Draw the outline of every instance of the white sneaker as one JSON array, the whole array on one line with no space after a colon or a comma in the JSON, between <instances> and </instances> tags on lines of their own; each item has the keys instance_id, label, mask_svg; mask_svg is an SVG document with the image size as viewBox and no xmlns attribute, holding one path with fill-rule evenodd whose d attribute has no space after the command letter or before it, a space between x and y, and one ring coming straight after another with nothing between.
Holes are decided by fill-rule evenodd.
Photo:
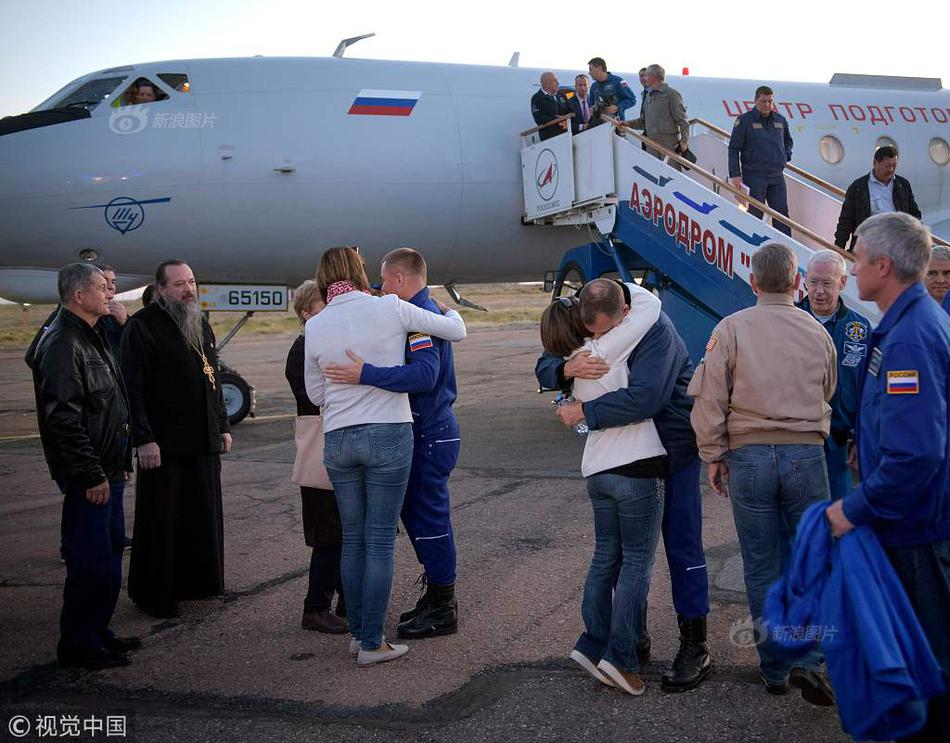
<instances>
[{"instance_id":1,"label":"white sneaker","mask_svg":"<svg viewBox=\"0 0 950 743\"><path fill-rule=\"evenodd\" d=\"M617 685L609 678L602 673L588 657L578 650L574 649L570 654L569 657L588 673L597 680L606 685L613 688Z\"/></svg>"},{"instance_id":2,"label":"white sneaker","mask_svg":"<svg viewBox=\"0 0 950 743\"><path fill-rule=\"evenodd\" d=\"M645 690L645 684L637 673L622 671L603 658L597 665L597 669L604 673L607 677L611 679L618 688L627 693L636 696L642 695Z\"/></svg>"},{"instance_id":3,"label":"white sneaker","mask_svg":"<svg viewBox=\"0 0 950 743\"><path fill-rule=\"evenodd\" d=\"M350 639L348 651L351 656L357 657L360 651L361 647L361 641L357 638L354 637Z\"/></svg>"},{"instance_id":4,"label":"white sneaker","mask_svg":"<svg viewBox=\"0 0 950 743\"><path fill-rule=\"evenodd\" d=\"M358 653L358 658L357 662L360 667L366 667L385 662L397 659L404 656L408 653L409 649L408 645L394 645L384 640L377 650L368 651L361 648Z\"/></svg>"}]
</instances>

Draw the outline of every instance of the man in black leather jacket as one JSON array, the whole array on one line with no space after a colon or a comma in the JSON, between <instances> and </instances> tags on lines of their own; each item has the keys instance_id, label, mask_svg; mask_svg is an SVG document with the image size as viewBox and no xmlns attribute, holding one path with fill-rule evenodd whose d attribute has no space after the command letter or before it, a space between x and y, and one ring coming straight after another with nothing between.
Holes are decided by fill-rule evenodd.
<instances>
[{"instance_id":1,"label":"man in black leather jacket","mask_svg":"<svg viewBox=\"0 0 950 743\"><path fill-rule=\"evenodd\" d=\"M61 308L36 347L32 365L39 431L50 473L64 495L63 518L63 549L67 572L57 654L61 665L98 669L129 664L125 652L141 645L137 638L118 638L108 628L120 591L124 527L124 515L121 493L127 472L132 471L128 399L117 364L105 340L95 327L99 317L109 314L107 282L99 268L77 262L60 270L58 280Z\"/></svg>"}]
</instances>

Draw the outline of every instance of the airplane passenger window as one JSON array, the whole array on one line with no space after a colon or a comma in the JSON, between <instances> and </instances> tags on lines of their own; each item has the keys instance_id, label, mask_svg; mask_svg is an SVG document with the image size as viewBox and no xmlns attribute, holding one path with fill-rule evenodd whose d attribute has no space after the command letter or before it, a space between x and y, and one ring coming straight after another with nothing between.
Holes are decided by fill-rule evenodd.
<instances>
[{"instance_id":1,"label":"airplane passenger window","mask_svg":"<svg viewBox=\"0 0 950 743\"><path fill-rule=\"evenodd\" d=\"M157 85L147 78L143 77L139 77L112 103L114 107L145 104L166 99L169 97Z\"/></svg>"},{"instance_id":2,"label":"airplane passenger window","mask_svg":"<svg viewBox=\"0 0 950 743\"><path fill-rule=\"evenodd\" d=\"M118 77L102 78L88 81L66 96L53 104L50 108L62 108L81 107L90 111L112 94L125 78L123 75Z\"/></svg>"},{"instance_id":3,"label":"airplane passenger window","mask_svg":"<svg viewBox=\"0 0 950 743\"><path fill-rule=\"evenodd\" d=\"M187 75L179 73L174 74L170 73L159 73L158 78L172 89L176 91L185 93L190 92L190 83Z\"/></svg>"},{"instance_id":4,"label":"airplane passenger window","mask_svg":"<svg viewBox=\"0 0 950 743\"><path fill-rule=\"evenodd\" d=\"M889 137L883 136L878 138L875 146L875 150L876 150L882 147L887 146L894 148L895 151L899 152L899 148L897 146L895 141Z\"/></svg>"},{"instance_id":5,"label":"airplane passenger window","mask_svg":"<svg viewBox=\"0 0 950 743\"><path fill-rule=\"evenodd\" d=\"M931 140L929 148L931 158L938 166L943 166L950 162L950 146L947 141L938 137Z\"/></svg>"},{"instance_id":6,"label":"airplane passenger window","mask_svg":"<svg viewBox=\"0 0 950 743\"><path fill-rule=\"evenodd\" d=\"M835 165L841 162L844 156L844 149L842 144L836 137L829 135L824 135L820 141L820 154L823 160L828 164Z\"/></svg>"}]
</instances>

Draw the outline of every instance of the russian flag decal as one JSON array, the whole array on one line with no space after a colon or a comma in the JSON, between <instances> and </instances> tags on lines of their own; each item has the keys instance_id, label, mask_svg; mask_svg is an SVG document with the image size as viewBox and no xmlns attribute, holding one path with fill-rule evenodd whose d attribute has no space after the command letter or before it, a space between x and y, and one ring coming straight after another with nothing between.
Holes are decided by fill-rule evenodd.
<instances>
[{"instance_id":1,"label":"russian flag decal","mask_svg":"<svg viewBox=\"0 0 950 743\"><path fill-rule=\"evenodd\" d=\"M889 371L887 374L887 394L919 394L919 376L917 370L903 370L901 371Z\"/></svg>"},{"instance_id":2,"label":"russian flag decal","mask_svg":"<svg viewBox=\"0 0 950 743\"><path fill-rule=\"evenodd\" d=\"M349 115L398 116L410 116L421 95L421 91L374 90L370 89L361 89L348 112Z\"/></svg>"}]
</instances>

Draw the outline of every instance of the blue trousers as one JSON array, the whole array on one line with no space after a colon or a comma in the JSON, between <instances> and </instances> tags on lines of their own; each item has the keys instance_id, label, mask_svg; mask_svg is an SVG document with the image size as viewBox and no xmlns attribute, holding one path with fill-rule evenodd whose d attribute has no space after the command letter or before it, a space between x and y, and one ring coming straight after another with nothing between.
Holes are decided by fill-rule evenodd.
<instances>
[{"instance_id":1,"label":"blue trousers","mask_svg":"<svg viewBox=\"0 0 950 743\"><path fill-rule=\"evenodd\" d=\"M824 445L829 483L831 500L839 500L851 491L852 483L850 468L847 463L848 449L847 444L839 446L829 437Z\"/></svg>"},{"instance_id":2,"label":"blue trousers","mask_svg":"<svg viewBox=\"0 0 950 743\"><path fill-rule=\"evenodd\" d=\"M941 668L947 691L928 701L928 721L922 730L903 740L915 743L929 743L950 741L950 630L950 539L934 543L903 547L887 547L885 550L905 590L926 637Z\"/></svg>"},{"instance_id":3,"label":"blue trousers","mask_svg":"<svg viewBox=\"0 0 950 743\"><path fill-rule=\"evenodd\" d=\"M743 175L743 182L749 189L751 197L765 203L775 211L787 217L788 216L787 191L784 176L780 175L773 177L750 175ZM792 230L786 225L777 221L773 226L778 230L790 236ZM749 204L748 214L757 218L762 218L763 212Z\"/></svg>"},{"instance_id":4,"label":"blue trousers","mask_svg":"<svg viewBox=\"0 0 950 743\"><path fill-rule=\"evenodd\" d=\"M697 457L689 464L666 478L662 531L665 550L670 573L674 606L677 613L687 620L706 616L709 611L708 575L702 541L701 495L699 485L700 461Z\"/></svg>"},{"instance_id":5,"label":"blue trousers","mask_svg":"<svg viewBox=\"0 0 950 743\"><path fill-rule=\"evenodd\" d=\"M664 481L657 478L635 478L614 474L601 473L587 477L586 483L593 511L595 540L594 551L585 584L582 608L585 630L576 642L575 648L595 662L605 659L621 671L639 672L636 648L643 631L644 608L649 589L649 582L663 517Z\"/></svg>"},{"instance_id":6,"label":"blue trousers","mask_svg":"<svg viewBox=\"0 0 950 743\"><path fill-rule=\"evenodd\" d=\"M356 425L325 432L324 460L339 508L343 534L341 569L350 632L364 650L375 650L381 646L384 621L390 595L393 572L393 555L397 525L411 466L413 441L410 423Z\"/></svg>"},{"instance_id":7,"label":"blue trousers","mask_svg":"<svg viewBox=\"0 0 950 743\"><path fill-rule=\"evenodd\" d=\"M60 619L60 652L92 652L100 650L104 639L112 637L108 627L116 606L121 586L125 527L123 500L125 481L120 478L110 482L110 498L106 504L94 505L86 499L86 490L66 481L58 484L64 495L62 515L62 548L66 566L66 576L63 595L63 607Z\"/></svg>"},{"instance_id":8,"label":"blue trousers","mask_svg":"<svg viewBox=\"0 0 950 743\"><path fill-rule=\"evenodd\" d=\"M428 582L438 585L448 585L456 582L456 551L452 526L448 482L460 452L460 432L454 416L450 421L427 430L415 432L411 472L401 513L402 521L421 565L423 565Z\"/></svg>"},{"instance_id":9,"label":"blue trousers","mask_svg":"<svg viewBox=\"0 0 950 743\"><path fill-rule=\"evenodd\" d=\"M823 446L816 445L750 445L731 450L728 455L730 498L743 561L745 583L750 613L756 623L761 623L762 609L767 591L780 576L788 562L793 536L802 514L811 504L830 498ZM770 683L781 684L787 680L791 665L766 631L758 638L757 645L762 673ZM794 664L817 669L821 653L815 648Z\"/></svg>"}]
</instances>

